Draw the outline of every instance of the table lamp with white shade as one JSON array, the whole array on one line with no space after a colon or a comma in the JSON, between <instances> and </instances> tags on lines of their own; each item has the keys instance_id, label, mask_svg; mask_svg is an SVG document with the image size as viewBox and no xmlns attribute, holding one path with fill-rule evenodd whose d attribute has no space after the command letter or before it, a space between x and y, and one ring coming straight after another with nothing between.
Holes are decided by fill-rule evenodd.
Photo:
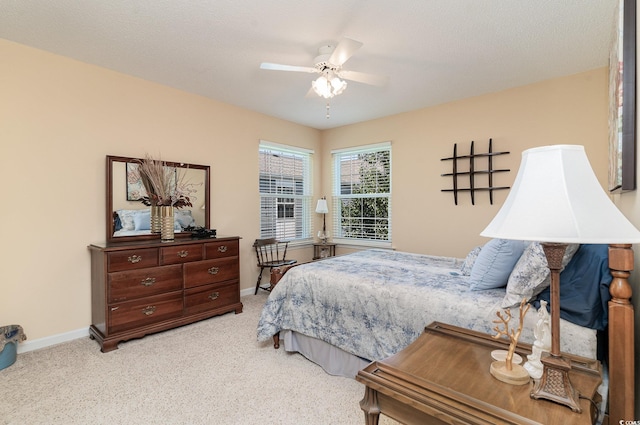
<instances>
[{"instance_id":1,"label":"table lamp with white shade","mask_svg":"<svg viewBox=\"0 0 640 425\"><path fill-rule=\"evenodd\" d=\"M329 212L327 202L325 196L317 201L316 213L323 215L323 227L322 231L319 231L318 234L319 239L321 239L323 244L326 244L329 235L326 230L326 214Z\"/></svg>"},{"instance_id":2,"label":"table lamp with white shade","mask_svg":"<svg viewBox=\"0 0 640 425\"><path fill-rule=\"evenodd\" d=\"M576 393L569 380L570 362L560 355L560 306L559 293L562 262L567 244L593 243L598 244L630 244L640 242L640 233L616 207L602 188L589 163L583 146L571 145L555 145L530 149L523 152L521 165L512 188L502 207L488 226L481 232L482 236L504 239L510 239L540 242L545 252L551 276L551 325L552 341L549 355L542 358L543 374L531 393L531 397L551 400L568 406L576 412L581 411Z\"/></svg>"}]
</instances>

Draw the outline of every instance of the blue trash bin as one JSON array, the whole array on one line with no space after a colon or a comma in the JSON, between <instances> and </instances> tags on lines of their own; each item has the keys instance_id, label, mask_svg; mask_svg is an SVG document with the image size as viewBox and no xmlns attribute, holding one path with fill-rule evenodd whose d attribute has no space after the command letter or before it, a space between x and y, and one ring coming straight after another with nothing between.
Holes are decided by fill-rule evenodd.
<instances>
[{"instance_id":1,"label":"blue trash bin","mask_svg":"<svg viewBox=\"0 0 640 425\"><path fill-rule=\"evenodd\" d=\"M26 340L26 336L23 331L22 327L18 325L10 325L6 326L0 327L0 370L6 368L14 363L17 357L17 347L19 342Z\"/></svg>"}]
</instances>

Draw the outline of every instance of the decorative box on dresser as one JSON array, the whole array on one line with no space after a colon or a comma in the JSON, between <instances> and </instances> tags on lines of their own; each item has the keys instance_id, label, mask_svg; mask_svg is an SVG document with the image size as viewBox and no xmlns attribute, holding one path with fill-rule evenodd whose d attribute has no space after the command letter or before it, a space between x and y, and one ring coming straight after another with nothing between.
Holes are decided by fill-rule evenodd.
<instances>
[{"instance_id":1,"label":"decorative box on dresser","mask_svg":"<svg viewBox=\"0 0 640 425\"><path fill-rule=\"evenodd\" d=\"M240 300L239 269L239 237L220 237L215 239L177 239L169 244L155 241L97 244L90 245L92 284L92 324L89 329L90 337L100 343L102 353L117 349L118 343L233 311L241 314L243 306Z\"/></svg>"}]
</instances>

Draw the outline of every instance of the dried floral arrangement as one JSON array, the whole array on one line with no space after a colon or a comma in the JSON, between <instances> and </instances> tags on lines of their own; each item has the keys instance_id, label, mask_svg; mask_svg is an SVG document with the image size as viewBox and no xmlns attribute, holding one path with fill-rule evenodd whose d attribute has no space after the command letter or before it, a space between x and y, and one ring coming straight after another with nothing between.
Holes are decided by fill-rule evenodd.
<instances>
[{"instance_id":1,"label":"dried floral arrangement","mask_svg":"<svg viewBox=\"0 0 640 425\"><path fill-rule=\"evenodd\" d=\"M190 183L185 180L186 171L180 168L167 166L164 161L154 159L147 154L144 159L139 161L138 172L143 185L148 195L141 198L141 202L145 205L150 206L172 206L176 208L191 207L192 205L190 198L191 193L195 191Z\"/></svg>"}]
</instances>

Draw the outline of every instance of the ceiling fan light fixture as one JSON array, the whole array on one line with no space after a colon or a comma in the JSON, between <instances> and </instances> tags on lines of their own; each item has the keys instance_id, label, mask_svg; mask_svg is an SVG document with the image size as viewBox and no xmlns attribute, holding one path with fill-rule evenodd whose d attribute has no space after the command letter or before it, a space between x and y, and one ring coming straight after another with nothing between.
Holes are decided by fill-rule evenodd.
<instances>
[{"instance_id":1,"label":"ceiling fan light fixture","mask_svg":"<svg viewBox=\"0 0 640 425\"><path fill-rule=\"evenodd\" d=\"M331 85L334 95L338 95L342 93L346 88L347 86L347 82L343 80L342 80L336 76L332 79L331 80Z\"/></svg>"},{"instance_id":2,"label":"ceiling fan light fixture","mask_svg":"<svg viewBox=\"0 0 640 425\"><path fill-rule=\"evenodd\" d=\"M347 83L346 81L342 80L334 74L331 75L328 73L322 75L312 82L312 87L316 94L326 99L328 99L340 94L346 89Z\"/></svg>"},{"instance_id":3,"label":"ceiling fan light fixture","mask_svg":"<svg viewBox=\"0 0 640 425\"><path fill-rule=\"evenodd\" d=\"M323 76L319 76L316 80L312 81L312 87L316 94L322 97L327 98L332 97L330 90L327 86L328 80Z\"/></svg>"}]
</instances>

